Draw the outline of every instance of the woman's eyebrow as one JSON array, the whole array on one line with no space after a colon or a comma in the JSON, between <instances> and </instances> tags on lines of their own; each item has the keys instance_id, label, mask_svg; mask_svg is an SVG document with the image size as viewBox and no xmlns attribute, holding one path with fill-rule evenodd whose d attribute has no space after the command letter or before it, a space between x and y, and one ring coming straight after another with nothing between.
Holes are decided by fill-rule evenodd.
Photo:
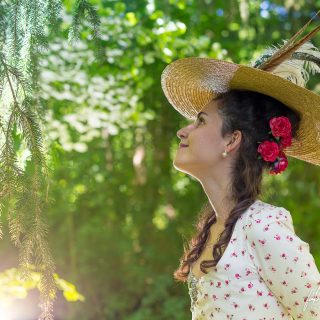
<instances>
[{"instance_id":1,"label":"woman's eyebrow","mask_svg":"<svg viewBox=\"0 0 320 320\"><path fill-rule=\"evenodd\" d=\"M203 114L204 114L208 116L208 114L202 111L198 113L196 119L198 119L202 113ZM196 120L190 120L190 123L192 123Z\"/></svg>"},{"instance_id":2,"label":"woman's eyebrow","mask_svg":"<svg viewBox=\"0 0 320 320\"><path fill-rule=\"evenodd\" d=\"M208 117L208 114L204 112L202 112L202 111L198 113L197 117L198 119L200 115L203 114L207 115Z\"/></svg>"}]
</instances>

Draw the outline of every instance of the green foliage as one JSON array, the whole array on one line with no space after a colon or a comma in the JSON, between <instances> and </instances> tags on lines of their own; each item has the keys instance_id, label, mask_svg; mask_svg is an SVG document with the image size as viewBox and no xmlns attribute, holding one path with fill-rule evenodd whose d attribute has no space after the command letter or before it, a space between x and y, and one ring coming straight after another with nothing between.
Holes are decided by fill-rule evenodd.
<instances>
[{"instance_id":1,"label":"green foliage","mask_svg":"<svg viewBox=\"0 0 320 320\"><path fill-rule=\"evenodd\" d=\"M22 278L18 269L14 268L10 268L0 273L0 300L8 306L12 305L15 299L22 299L27 297L29 291L33 289L38 288L39 290L41 277L40 272L30 271L30 278L26 280ZM84 301L85 299L83 295L78 292L75 286L71 283L61 278L60 278L58 274L54 274L54 278L57 285L58 289L62 291L64 296L67 301Z\"/></svg>"}]
</instances>

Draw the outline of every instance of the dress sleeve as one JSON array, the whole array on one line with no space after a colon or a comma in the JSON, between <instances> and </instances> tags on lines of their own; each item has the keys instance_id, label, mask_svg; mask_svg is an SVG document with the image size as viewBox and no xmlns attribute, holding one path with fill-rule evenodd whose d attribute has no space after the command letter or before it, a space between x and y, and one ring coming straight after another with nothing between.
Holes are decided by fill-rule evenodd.
<instances>
[{"instance_id":1,"label":"dress sleeve","mask_svg":"<svg viewBox=\"0 0 320 320\"><path fill-rule=\"evenodd\" d=\"M309 244L301 240L295 233L290 212L284 208L280 207L274 207L266 212L258 214L247 220L246 231L247 247L251 260L255 266L260 276L267 286L283 305L294 319L320 319L320 275L313 256L310 252Z\"/></svg>"}]
</instances>

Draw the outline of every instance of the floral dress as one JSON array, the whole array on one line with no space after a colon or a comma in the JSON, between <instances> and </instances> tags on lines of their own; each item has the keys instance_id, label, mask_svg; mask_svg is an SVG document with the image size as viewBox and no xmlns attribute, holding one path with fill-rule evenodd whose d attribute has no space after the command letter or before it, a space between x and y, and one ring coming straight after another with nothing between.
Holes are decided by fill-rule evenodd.
<instances>
[{"instance_id":1,"label":"floral dress","mask_svg":"<svg viewBox=\"0 0 320 320\"><path fill-rule=\"evenodd\" d=\"M197 279L191 270L188 277L188 285L191 304L192 320L216 319L221 320L227 319L240 320L320 319L320 274L309 248L309 244L301 240L295 233L290 212L284 208L271 205L260 200L256 200L242 215L236 223L229 243L216 267L208 269L208 273Z\"/></svg>"}]
</instances>

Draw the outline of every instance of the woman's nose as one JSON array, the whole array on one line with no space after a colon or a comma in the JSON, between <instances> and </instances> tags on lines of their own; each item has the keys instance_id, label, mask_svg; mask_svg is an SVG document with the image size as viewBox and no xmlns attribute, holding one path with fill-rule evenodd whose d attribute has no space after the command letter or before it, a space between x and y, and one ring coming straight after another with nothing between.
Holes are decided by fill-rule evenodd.
<instances>
[{"instance_id":1,"label":"woman's nose","mask_svg":"<svg viewBox=\"0 0 320 320\"><path fill-rule=\"evenodd\" d=\"M178 138L182 139L187 137L187 132L185 127L177 131L177 134Z\"/></svg>"}]
</instances>

